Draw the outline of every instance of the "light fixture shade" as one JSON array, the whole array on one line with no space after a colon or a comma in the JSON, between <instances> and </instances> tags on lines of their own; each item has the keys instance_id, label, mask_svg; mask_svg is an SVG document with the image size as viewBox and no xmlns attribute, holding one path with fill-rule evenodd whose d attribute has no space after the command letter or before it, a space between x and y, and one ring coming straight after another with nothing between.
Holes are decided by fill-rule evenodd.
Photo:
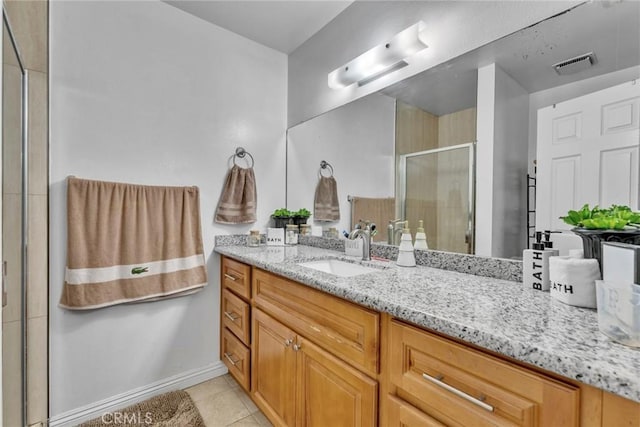
<instances>
[{"instance_id":1,"label":"light fixture shade","mask_svg":"<svg viewBox=\"0 0 640 427\"><path fill-rule=\"evenodd\" d=\"M419 36L426 26L422 20L395 35L389 42L377 46L373 48L328 74L328 84L330 88L336 89L345 87L357 82L373 80L372 76L380 77L387 71L392 71L407 65L403 60L428 47Z\"/></svg>"}]
</instances>

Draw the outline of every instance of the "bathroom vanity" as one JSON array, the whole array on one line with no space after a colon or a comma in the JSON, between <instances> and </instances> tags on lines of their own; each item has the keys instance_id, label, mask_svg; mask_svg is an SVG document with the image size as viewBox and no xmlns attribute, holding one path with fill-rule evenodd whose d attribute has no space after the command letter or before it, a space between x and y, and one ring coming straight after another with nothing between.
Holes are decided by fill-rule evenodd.
<instances>
[{"instance_id":1,"label":"bathroom vanity","mask_svg":"<svg viewBox=\"0 0 640 427\"><path fill-rule=\"evenodd\" d=\"M551 299L548 294L523 288L519 283L424 267L402 268L391 262L373 261L365 265L375 271L347 277L315 270L301 264L315 260L342 259L359 265L363 263L335 251L305 246L280 248L231 245L215 247L221 255L221 357L232 374L274 425L419 426L521 425L528 426L640 426L640 352L612 342L598 331L595 311L567 306Z\"/></svg>"}]
</instances>

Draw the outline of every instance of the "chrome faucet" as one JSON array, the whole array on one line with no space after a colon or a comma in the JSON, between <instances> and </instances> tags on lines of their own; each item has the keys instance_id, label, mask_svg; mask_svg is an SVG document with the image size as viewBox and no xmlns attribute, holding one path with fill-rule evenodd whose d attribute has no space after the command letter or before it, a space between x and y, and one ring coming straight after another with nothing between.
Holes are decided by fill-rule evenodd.
<instances>
[{"instance_id":1,"label":"chrome faucet","mask_svg":"<svg viewBox=\"0 0 640 427\"><path fill-rule=\"evenodd\" d=\"M375 224L371 223L366 223L365 229L361 228L360 224L356 225L356 227L349 235L349 239L353 240L359 236L363 241L363 252L362 261L371 261L371 233L375 228Z\"/></svg>"},{"instance_id":2,"label":"chrome faucet","mask_svg":"<svg viewBox=\"0 0 640 427\"><path fill-rule=\"evenodd\" d=\"M394 220L390 220L387 232L387 243L391 245L399 245L401 236L403 229L404 223L405 221L401 219L396 219Z\"/></svg>"}]
</instances>

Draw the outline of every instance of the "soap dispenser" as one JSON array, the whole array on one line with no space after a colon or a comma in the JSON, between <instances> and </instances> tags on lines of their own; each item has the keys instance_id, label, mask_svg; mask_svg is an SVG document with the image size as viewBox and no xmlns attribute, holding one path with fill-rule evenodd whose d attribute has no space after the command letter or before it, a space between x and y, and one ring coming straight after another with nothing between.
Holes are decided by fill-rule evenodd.
<instances>
[{"instance_id":1,"label":"soap dispenser","mask_svg":"<svg viewBox=\"0 0 640 427\"><path fill-rule=\"evenodd\" d=\"M398 266L413 267L416 265L413 245L412 242L412 238L408 224L408 221L405 221L398 253L397 264Z\"/></svg>"},{"instance_id":2,"label":"soap dispenser","mask_svg":"<svg viewBox=\"0 0 640 427\"><path fill-rule=\"evenodd\" d=\"M532 244L532 249L527 249L523 251L523 282L525 287L543 291L549 291L550 287L549 272L549 257L558 255L558 251L552 248L552 243L549 239L549 234L545 233L546 241L542 242L542 232L537 231L535 235L536 242Z\"/></svg>"},{"instance_id":3,"label":"soap dispenser","mask_svg":"<svg viewBox=\"0 0 640 427\"><path fill-rule=\"evenodd\" d=\"M419 220L419 226L417 229L415 241L414 245L414 249L427 250L428 250L428 246L426 238L426 236L423 225L423 220Z\"/></svg>"}]
</instances>

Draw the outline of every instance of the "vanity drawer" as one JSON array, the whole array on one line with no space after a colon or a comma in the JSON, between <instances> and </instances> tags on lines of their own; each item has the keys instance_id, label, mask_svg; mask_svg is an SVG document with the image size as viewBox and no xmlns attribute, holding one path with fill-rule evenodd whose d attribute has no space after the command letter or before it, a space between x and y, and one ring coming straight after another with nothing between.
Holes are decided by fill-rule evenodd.
<instances>
[{"instance_id":1,"label":"vanity drawer","mask_svg":"<svg viewBox=\"0 0 640 427\"><path fill-rule=\"evenodd\" d=\"M251 275L251 267L247 265L223 256L221 266L221 280L222 286L232 291L237 295L244 298L249 299L251 290L251 283L250 279Z\"/></svg>"},{"instance_id":2,"label":"vanity drawer","mask_svg":"<svg viewBox=\"0 0 640 427\"><path fill-rule=\"evenodd\" d=\"M222 360L228 368L229 372L244 389L249 391L250 377L250 350L226 328L223 328L222 337Z\"/></svg>"},{"instance_id":3,"label":"vanity drawer","mask_svg":"<svg viewBox=\"0 0 640 427\"><path fill-rule=\"evenodd\" d=\"M353 366L375 377L378 371L379 321L379 314L336 297L284 278L255 268L253 274L253 301L258 306L298 333L309 339Z\"/></svg>"},{"instance_id":4,"label":"vanity drawer","mask_svg":"<svg viewBox=\"0 0 640 427\"><path fill-rule=\"evenodd\" d=\"M389 354L389 377L392 384L398 387L397 394L434 418L447 425L469 426L578 426L579 392L577 387L561 383L546 376L430 333L394 320L390 325Z\"/></svg>"},{"instance_id":5,"label":"vanity drawer","mask_svg":"<svg viewBox=\"0 0 640 427\"><path fill-rule=\"evenodd\" d=\"M222 324L231 331L246 345L250 345L250 305L246 302L242 300L227 289L223 289L222 294Z\"/></svg>"},{"instance_id":6,"label":"vanity drawer","mask_svg":"<svg viewBox=\"0 0 640 427\"><path fill-rule=\"evenodd\" d=\"M403 400L388 394L387 399L388 416L386 425L389 427L446 427L446 426Z\"/></svg>"}]
</instances>

